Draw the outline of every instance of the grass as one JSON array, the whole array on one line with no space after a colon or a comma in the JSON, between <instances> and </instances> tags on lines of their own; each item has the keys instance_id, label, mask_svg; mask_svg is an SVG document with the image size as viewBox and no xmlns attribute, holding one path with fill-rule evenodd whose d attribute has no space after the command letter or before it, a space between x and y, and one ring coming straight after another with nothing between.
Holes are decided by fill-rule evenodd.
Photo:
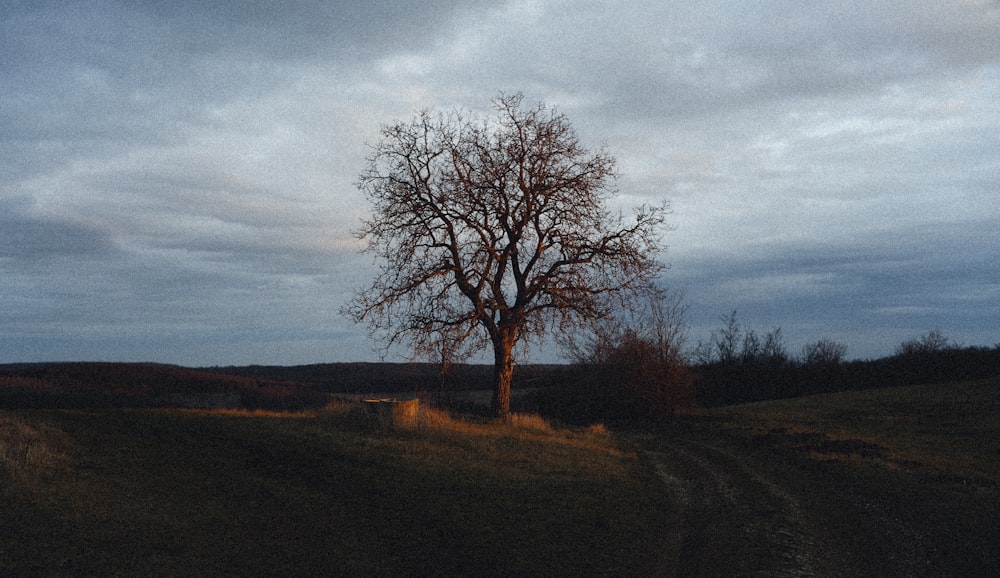
<instances>
[{"instance_id":1,"label":"grass","mask_svg":"<svg viewBox=\"0 0 1000 578\"><path fill-rule=\"evenodd\" d=\"M786 489L808 498L811 511L825 520L826 529L859 552L860 567L867 567L873 576L901 574L900 557L912 555L930 565L912 570L923 575L996 575L1000 562L1000 379L836 393L693 412L685 422L686 434L747 457L757 467L776 473Z\"/></svg>"},{"instance_id":2,"label":"grass","mask_svg":"<svg viewBox=\"0 0 1000 578\"><path fill-rule=\"evenodd\" d=\"M504 424L423 408L414 421L394 426L372 422L356 404L343 403L304 413L251 410L22 410L0 414L0 576L210 575L215 576L322 575L670 575L679 561L677 536L691 531L673 499L648 466L603 427L559 428L536 415L517 415ZM1000 380L848 392L698 411L678 417L656 432L664 444L683 442L703 460L738 463L756 479L775 479L792 495L872 574L901 574L900 557L914 552L931 564L922 574L981 575L1000 563ZM715 529L708 527L696 555L717 558L722 569L730 553L718 551Z\"/></svg>"},{"instance_id":3,"label":"grass","mask_svg":"<svg viewBox=\"0 0 1000 578\"><path fill-rule=\"evenodd\" d=\"M0 476L4 475L17 480L33 477L64 465L66 457L57 447L65 443L57 431L44 426L36 428L13 416L0 412Z\"/></svg>"},{"instance_id":4,"label":"grass","mask_svg":"<svg viewBox=\"0 0 1000 578\"><path fill-rule=\"evenodd\" d=\"M550 575L662 573L664 566L655 544L668 532L669 497L631 453L620 448L606 431L555 428L536 416L519 416L506 425L457 419L443 412L424 412L411 428L371 428L352 406L342 405L311 413L167 410L24 411L5 415L3 431L15 431L33 447L49 447L63 456L37 468L22 457L0 491L0 575L171 575Z\"/></svg>"},{"instance_id":5,"label":"grass","mask_svg":"<svg viewBox=\"0 0 1000 578\"><path fill-rule=\"evenodd\" d=\"M714 410L703 414L725 419L731 428L738 428L753 436L779 439L820 459L863 462L869 465L931 475L946 475L988 485L1000 484L1000 380L982 380L970 382L900 387L819 395L790 400L749 404Z\"/></svg>"}]
</instances>

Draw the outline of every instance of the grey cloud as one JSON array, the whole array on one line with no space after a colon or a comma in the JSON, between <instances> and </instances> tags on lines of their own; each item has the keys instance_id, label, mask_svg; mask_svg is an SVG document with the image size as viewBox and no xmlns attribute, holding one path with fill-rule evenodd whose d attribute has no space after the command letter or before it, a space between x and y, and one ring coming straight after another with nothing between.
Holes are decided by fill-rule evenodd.
<instances>
[{"instance_id":1,"label":"grey cloud","mask_svg":"<svg viewBox=\"0 0 1000 578\"><path fill-rule=\"evenodd\" d=\"M951 68L962 70L999 62L1000 46L994 33L1000 22L999 7L976 3L944 4L937 2L919 1L902 3L880 2L843 2L818 6L814 3L788 2L769 3L765 9L758 11L745 4L746 19L731 42L729 51L764 66L768 74L765 79L779 87L797 88L803 93L852 90L862 87L879 87Z\"/></svg>"},{"instance_id":2,"label":"grey cloud","mask_svg":"<svg viewBox=\"0 0 1000 578\"><path fill-rule=\"evenodd\" d=\"M357 256L349 232L366 209L353 183L378 126L428 106L485 108L499 88L559 106L591 146L605 144L621 160L623 206L666 195L675 206L665 285L688 289L696 314L692 336L699 337L735 306L757 327L781 325L795 340L831 336L850 343L852 356L891 352L896 340L938 326L964 342L993 342L979 312L997 310L996 263L983 255L997 254L995 197L1000 169L998 6L995 2L695 2L453 1L293 2L34 2L11 5L0 20L0 87L0 156L0 216L1 320L13 333L0 347L20 360L64 355L205 362L305 362L368 356L364 336L335 313L354 288L364 285L371 264ZM74 336L92 332L97 336L86 344Z\"/></svg>"},{"instance_id":3,"label":"grey cloud","mask_svg":"<svg viewBox=\"0 0 1000 578\"><path fill-rule=\"evenodd\" d=\"M152 2L26 3L0 21L0 83L14 89L0 97L0 122L4 127L0 150L20 176L29 177L87 154L111 156L138 143L163 145L183 142L194 127L213 125L215 108L237 100L252 102L278 89L294 85L304 65L336 74L345 67L362 66L378 55L400 47L411 48L433 40L435 31L449 22L451 12L470 10L476 5L423 1L403 8L392 2Z\"/></svg>"},{"instance_id":4,"label":"grey cloud","mask_svg":"<svg viewBox=\"0 0 1000 578\"><path fill-rule=\"evenodd\" d=\"M0 264L9 267L32 266L52 257L98 255L114 252L116 248L107 232L86 223L57 217L33 215L26 199L0 199Z\"/></svg>"},{"instance_id":5,"label":"grey cloud","mask_svg":"<svg viewBox=\"0 0 1000 578\"><path fill-rule=\"evenodd\" d=\"M356 250L346 231L338 231L330 210L318 211L311 204L284 191L275 191L249 180L192 163L191 167L162 165L136 171L129 169L97 176L87 182L96 198L79 210L118 233L123 245L141 251L176 251L192 262L219 263L242 263L243 267L267 271L276 267L286 272L315 270L320 264L336 262Z\"/></svg>"},{"instance_id":6,"label":"grey cloud","mask_svg":"<svg viewBox=\"0 0 1000 578\"><path fill-rule=\"evenodd\" d=\"M718 326L718 318L736 308L745 323L760 330L782 327L794 351L807 341L826 336L851 344L851 357L875 357L890 354L899 341L937 327L965 343L989 343L992 323L987 312L1000 309L1000 294L996 285L996 264L985 256L1000 253L1000 242L989 224L971 230L965 225L946 223L879 236L871 236L838 246L822 245L773 246L770 253L744 253L737 245L732 252L712 258L702 254L693 261L679 260L667 277L672 287L684 290L693 303L696 333L703 336Z\"/></svg>"},{"instance_id":7,"label":"grey cloud","mask_svg":"<svg viewBox=\"0 0 1000 578\"><path fill-rule=\"evenodd\" d=\"M574 28L573 16L552 14L556 22L563 20L567 33L561 36L563 61L549 63L556 83L563 76L584 83L587 90L607 95L610 111L622 116L703 114L735 108L756 108L763 102L875 92L896 83L911 82L951 70L950 77L1000 62L1000 42L995 32L1000 26L1000 7L978 4L858 2L821 5L797 2L745 3L713 3L673 5L604 14L602 23ZM603 37L597 40L587 36L595 31Z\"/></svg>"},{"instance_id":8,"label":"grey cloud","mask_svg":"<svg viewBox=\"0 0 1000 578\"><path fill-rule=\"evenodd\" d=\"M287 2L246 0L207 3L196 0L169 2L152 0L139 2L113 2L105 5L111 23L122 23L127 31L133 22L151 26L158 50L182 54L227 54L245 58L250 55L258 55L270 59L300 61L333 56L339 51L347 51L346 57L361 57L431 41L456 13L492 4L481 0L473 2L456 2L452 0L420 0L403 5L387 0L357 1L292 0Z\"/></svg>"}]
</instances>

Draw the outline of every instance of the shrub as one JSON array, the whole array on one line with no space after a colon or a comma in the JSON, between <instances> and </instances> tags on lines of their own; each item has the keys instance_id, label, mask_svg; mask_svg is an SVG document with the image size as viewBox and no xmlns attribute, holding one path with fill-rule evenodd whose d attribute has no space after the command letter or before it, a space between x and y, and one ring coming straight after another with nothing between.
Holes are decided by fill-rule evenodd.
<instances>
[{"instance_id":1,"label":"shrub","mask_svg":"<svg viewBox=\"0 0 1000 578\"><path fill-rule=\"evenodd\" d=\"M805 365L814 366L820 366L839 365L843 360L847 351L847 345L833 340L824 338L804 346L802 354L802 361Z\"/></svg>"},{"instance_id":2,"label":"shrub","mask_svg":"<svg viewBox=\"0 0 1000 578\"><path fill-rule=\"evenodd\" d=\"M957 348L957 345L944 335L942 331L935 329L920 337L908 340L901 343L896 350L896 355L901 356L911 356L932 354Z\"/></svg>"}]
</instances>

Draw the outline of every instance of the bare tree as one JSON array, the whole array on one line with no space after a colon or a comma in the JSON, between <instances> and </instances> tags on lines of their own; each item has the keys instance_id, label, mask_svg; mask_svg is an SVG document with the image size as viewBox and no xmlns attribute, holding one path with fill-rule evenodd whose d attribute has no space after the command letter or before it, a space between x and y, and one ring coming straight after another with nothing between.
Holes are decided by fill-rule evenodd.
<instances>
[{"instance_id":1,"label":"bare tree","mask_svg":"<svg viewBox=\"0 0 1000 578\"><path fill-rule=\"evenodd\" d=\"M846 354L848 347L846 344L829 339L824 338L814 342L807 344L803 347L802 358L802 362L807 365L816 366L832 366L839 365L843 360Z\"/></svg>"},{"instance_id":2,"label":"bare tree","mask_svg":"<svg viewBox=\"0 0 1000 578\"><path fill-rule=\"evenodd\" d=\"M740 347L741 339L744 343L743 350L748 349L749 345L745 339L745 328L737 321L737 311L733 310L729 315L720 317L724 325L721 329L713 332L707 341L699 341L692 355L697 363L704 365L719 363L720 364L729 364L737 362L741 357L742 353ZM756 341L756 335L750 340Z\"/></svg>"},{"instance_id":3,"label":"bare tree","mask_svg":"<svg viewBox=\"0 0 1000 578\"><path fill-rule=\"evenodd\" d=\"M688 305L682 292L673 292L651 286L637 296L628 308L607 317L595 320L581 331L565 335L560 341L570 359L581 365L602 364L618 353L618 349L632 338L639 339L648 345L654 354L651 359L659 364L683 363L683 345L686 338Z\"/></svg>"},{"instance_id":4,"label":"bare tree","mask_svg":"<svg viewBox=\"0 0 1000 578\"><path fill-rule=\"evenodd\" d=\"M583 147L566 117L543 105L525 108L520 95L502 95L494 102L497 115L486 118L422 111L410 122L383 127L381 142L375 146L358 184L374 207L357 235L382 262L381 271L369 288L359 293L346 312L356 320L367 322L372 333L386 336L389 344L409 340L417 350L428 351L444 336L460 348L492 347L494 360L493 410L498 418L508 418L515 347L553 331L571 330L587 319L605 317L636 292L646 288L663 267L657 257L662 248L660 236L667 206L640 206L629 220L605 207L615 192L615 159L605 152L592 153Z\"/></svg>"},{"instance_id":5,"label":"bare tree","mask_svg":"<svg viewBox=\"0 0 1000 578\"><path fill-rule=\"evenodd\" d=\"M629 309L609 319L597 320L590 328L567 336L562 340L570 357L581 371L579 381L590 387L593 399L604 399L605 410L615 413L624 412L633 417L646 416L662 416L694 402L694 376L689 369L682 351L687 329L685 316L688 308L682 293L652 288Z\"/></svg>"},{"instance_id":6,"label":"bare tree","mask_svg":"<svg viewBox=\"0 0 1000 578\"><path fill-rule=\"evenodd\" d=\"M702 365L717 364L739 364L750 365L763 362L780 363L787 361L788 357L781 328L777 326L762 337L755 330L745 326L738 321L737 311L733 310L730 314L720 317L724 325L718 330L713 331L708 341L699 341L692 354L695 362Z\"/></svg>"},{"instance_id":7,"label":"bare tree","mask_svg":"<svg viewBox=\"0 0 1000 578\"><path fill-rule=\"evenodd\" d=\"M959 347L954 343L939 329L935 329L918 338L907 340L900 344L896 349L896 355L923 355L945 351Z\"/></svg>"},{"instance_id":8,"label":"bare tree","mask_svg":"<svg viewBox=\"0 0 1000 578\"><path fill-rule=\"evenodd\" d=\"M438 334L433 340L426 340L425 346L431 349L422 351L418 348L414 352L417 356L421 356L438 365L438 389L437 402L442 405L445 401L445 384L448 377L452 372L454 364L462 362L472 353L467 349L462 347L464 338L461 333L455 332L450 334L446 332Z\"/></svg>"}]
</instances>

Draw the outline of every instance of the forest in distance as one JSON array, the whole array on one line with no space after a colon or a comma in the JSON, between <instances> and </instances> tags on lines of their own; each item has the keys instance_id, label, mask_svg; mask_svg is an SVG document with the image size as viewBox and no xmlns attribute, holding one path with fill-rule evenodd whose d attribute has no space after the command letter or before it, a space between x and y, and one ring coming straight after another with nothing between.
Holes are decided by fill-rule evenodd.
<instances>
[{"instance_id":1,"label":"forest in distance","mask_svg":"<svg viewBox=\"0 0 1000 578\"><path fill-rule=\"evenodd\" d=\"M608 364L601 366L582 364L529 364L516 367L513 383L516 411L531 411L570 423L617 422L655 417L685 407L711 407L832 392L992 378L1000 375L1000 347L949 347L926 349L900 347L896 354L882 359L856 361L792 359L786 355L739 356L683 366L680 376L676 372L660 380L638 377L629 380L630 369ZM324 406L334 394L415 396L450 408L474 412L478 408L461 402L463 393L489 389L492 365L454 364L442 375L441 365L430 363L333 363L290 366L242 366L191 368L155 363L55 362L0 365L0 408L63 407L153 407L240 408L296 411ZM655 397L672 396L673 405L658 403Z\"/></svg>"}]
</instances>

